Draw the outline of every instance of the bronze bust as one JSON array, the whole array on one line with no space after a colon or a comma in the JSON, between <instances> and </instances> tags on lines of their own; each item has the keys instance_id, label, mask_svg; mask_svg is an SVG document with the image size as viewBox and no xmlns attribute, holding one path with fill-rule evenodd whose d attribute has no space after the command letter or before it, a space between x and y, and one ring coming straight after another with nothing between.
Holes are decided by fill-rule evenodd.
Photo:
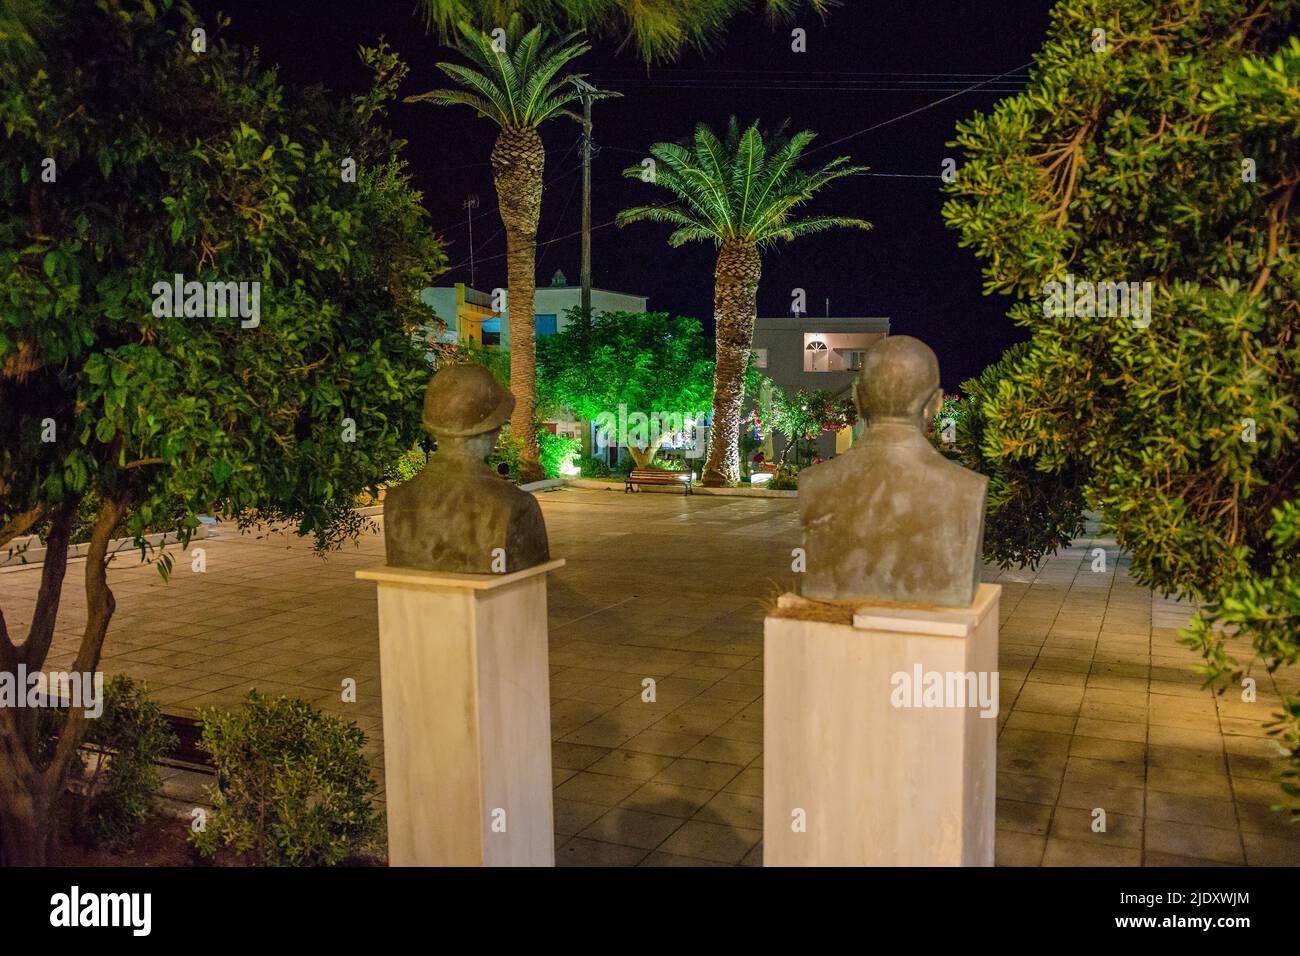
<instances>
[{"instance_id":1,"label":"bronze bust","mask_svg":"<svg viewBox=\"0 0 1300 956\"><path fill-rule=\"evenodd\" d=\"M926 438L925 428L942 406L938 361L932 350L916 338L891 335L869 348L853 388L854 400L866 424L862 435L846 453L801 473L799 499L807 568L802 595L810 599L880 601L962 608L972 604L980 582L987 478L946 459Z\"/></svg>"},{"instance_id":2,"label":"bronze bust","mask_svg":"<svg viewBox=\"0 0 1300 956\"><path fill-rule=\"evenodd\" d=\"M423 425L438 440L438 448L420 474L388 491L384 504L386 561L389 566L462 573L509 573L549 561L548 538L542 514L535 497L498 476L485 462L502 427L509 419L516 400L484 367L471 364L451 365L434 374L425 392Z\"/></svg>"}]
</instances>

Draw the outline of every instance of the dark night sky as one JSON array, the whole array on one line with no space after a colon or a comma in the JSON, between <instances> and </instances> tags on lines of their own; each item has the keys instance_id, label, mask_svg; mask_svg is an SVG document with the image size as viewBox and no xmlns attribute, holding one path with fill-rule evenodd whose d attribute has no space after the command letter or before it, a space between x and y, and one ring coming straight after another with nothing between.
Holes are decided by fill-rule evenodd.
<instances>
[{"instance_id":1,"label":"dark night sky","mask_svg":"<svg viewBox=\"0 0 1300 956\"><path fill-rule=\"evenodd\" d=\"M946 145L956 122L1020 86L1014 79L976 90L874 130L852 135L1027 63L1045 36L1048 0L933 0L924 4L847 1L824 22L812 15L774 29L758 14L738 18L715 50L689 53L673 64L646 69L632 51L616 52L617 41L597 39L595 50L578 63L597 85L623 91L624 99L596 104L593 179L593 269L595 286L649 296L650 308L699 317L711 335L713 248L699 243L672 250L665 241L669 226L645 223L622 228L606 225L626 205L664 202L666 193L620 174L647 154L649 143L686 137L700 120L719 128L730 114L817 131L812 150L849 136L809 157L823 161L843 154L871 167L873 175L833 183L808 211L859 216L875 224L871 232L837 231L784 244L765 253L759 314L788 315L793 287L807 290L809 313L847 316L888 315L895 333L917 335L936 349L947 390L977 372L1023 335L1005 317L1006 299L982 296L979 263L942 222L939 171L944 157L961 155ZM322 84L341 93L357 92L368 80L355 48L385 35L412 68L403 96L449 83L434 63L456 57L426 34L410 0L347 2L331 0L199 0L195 8L206 17L221 9L232 17L229 37L260 49L264 62L279 64L285 81ZM398 103L389 116L396 134L409 141L406 155L454 267L440 282L469 281L465 196L475 192L483 200L473 224L479 289L505 285L504 243L487 162L495 127L466 110ZM548 155L537 274L544 285L557 268L578 281L581 184L578 125L560 117L542 127ZM808 53L791 52L791 27L807 28Z\"/></svg>"}]
</instances>

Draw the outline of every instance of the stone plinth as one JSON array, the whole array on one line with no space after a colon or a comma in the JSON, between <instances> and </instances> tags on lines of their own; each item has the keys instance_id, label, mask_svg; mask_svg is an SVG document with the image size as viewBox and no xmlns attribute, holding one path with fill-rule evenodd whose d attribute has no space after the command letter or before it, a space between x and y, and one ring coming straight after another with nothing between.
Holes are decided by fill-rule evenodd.
<instances>
[{"instance_id":1,"label":"stone plinth","mask_svg":"<svg viewBox=\"0 0 1300 956\"><path fill-rule=\"evenodd\" d=\"M377 581L389 858L393 866L554 866L546 575L565 563L554 560L510 574L461 574L383 567L356 572L359 578Z\"/></svg>"},{"instance_id":2,"label":"stone plinth","mask_svg":"<svg viewBox=\"0 0 1300 956\"><path fill-rule=\"evenodd\" d=\"M885 605L859 607L811 602L786 594L765 624L764 703L764 866L992 866L994 858L999 585L982 584L970 609L942 609ZM992 698L989 716L981 716L981 688L985 704ZM933 674L941 675L942 686L936 689Z\"/></svg>"}]
</instances>

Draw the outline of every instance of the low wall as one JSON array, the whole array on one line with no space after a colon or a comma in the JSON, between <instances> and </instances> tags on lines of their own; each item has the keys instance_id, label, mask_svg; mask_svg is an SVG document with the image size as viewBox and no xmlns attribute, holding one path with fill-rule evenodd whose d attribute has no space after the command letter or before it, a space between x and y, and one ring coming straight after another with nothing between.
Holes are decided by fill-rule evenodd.
<instances>
[{"instance_id":1,"label":"low wall","mask_svg":"<svg viewBox=\"0 0 1300 956\"><path fill-rule=\"evenodd\" d=\"M767 498L794 498L798 496L797 490L784 490L742 486L717 488L705 487L696 483L692 487L693 493L704 495ZM614 481L578 478L566 480L566 484L571 487L596 490L624 491L625 485L622 480ZM682 488L664 485L648 485L641 488L641 492L664 493L682 495Z\"/></svg>"}]
</instances>

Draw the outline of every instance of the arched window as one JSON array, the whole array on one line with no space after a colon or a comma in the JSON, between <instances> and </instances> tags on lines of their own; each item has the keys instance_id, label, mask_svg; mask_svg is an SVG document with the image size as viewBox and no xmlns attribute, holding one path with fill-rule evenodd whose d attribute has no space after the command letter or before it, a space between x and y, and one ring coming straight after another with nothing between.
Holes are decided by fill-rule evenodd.
<instances>
[{"instance_id":1,"label":"arched window","mask_svg":"<svg viewBox=\"0 0 1300 956\"><path fill-rule=\"evenodd\" d=\"M812 340L805 346L806 356L806 371L829 370L829 354L826 344L819 340Z\"/></svg>"}]
</instances>

